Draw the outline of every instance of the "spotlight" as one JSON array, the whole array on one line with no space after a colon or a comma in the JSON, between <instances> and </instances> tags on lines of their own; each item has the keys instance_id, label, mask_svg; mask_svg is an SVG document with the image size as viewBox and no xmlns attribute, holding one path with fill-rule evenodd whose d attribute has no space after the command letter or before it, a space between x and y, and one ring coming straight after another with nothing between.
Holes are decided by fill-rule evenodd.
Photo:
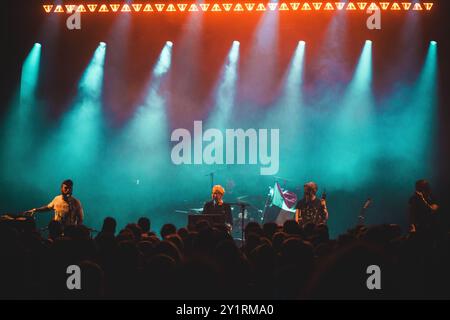
<instances>
[{"instance_id":1,"label":"spotlight","mask_svg":"<svg viewBox=\"0 0 450 320\"><path fill-rule=\"evenodd\" d=\"M100 42L99 45L101 47L106 47L106 43L104 42Z\"/></svg>"},{"instance_id":2,"label":"spotlight","mask_svg":"<svg viewBox=\"0 0 450 320\"><path fill-rule=\"evenodd\" d=\"M370 40L366 40L366 44L371 44L373 42Z\"/></svg>"},{"instance_id":3,"label":"spotlight","mask_svg":"<svg viewBox=\"0 0 450 320\"><path fill-rule=\"evenodd\" d=\"M42 47L41 46L41 44L39 43L35 43L35 46L38 48Z\"/></svg>"},{"instance_id":4,"label":"spotlight","mask_svg":"<svg viewBox=\"0 0 450 320\"><path fill-rule=\"evenodd\" d=\"M174 46L173 45L173 42L171 41L167 41L166 44L170 47Z\"/></svg>"},{"instance_id":5,"label":"spotlight","mask_svg":"<svg viewBox=\"0 0 450 320\"><path fill-rule=\"evenodd\" d=\"M233 40L233 45L239 45L240 43L240 42L235 40L234 42Z\"/></svg>"},{"instance_id":6,"label":"spotlight","mask_svg":"<svg viewBox=\"0 0 450 320\"><path fill-rule=\"evenodd\" d=\"M307 43L306 42L302 40L303 41L299 41L299 44L303 46Z\"/></svg>"},{"instance_id":7,"label":"spotlight","mask_svg":"<svg viewBox=\"0 0 450 320\"><path fill-rule=\"evenodd\" d=\"M434 46L438 44L437 43L436 41L431 41L430 44Z\"/></svg>"}]
</instances>

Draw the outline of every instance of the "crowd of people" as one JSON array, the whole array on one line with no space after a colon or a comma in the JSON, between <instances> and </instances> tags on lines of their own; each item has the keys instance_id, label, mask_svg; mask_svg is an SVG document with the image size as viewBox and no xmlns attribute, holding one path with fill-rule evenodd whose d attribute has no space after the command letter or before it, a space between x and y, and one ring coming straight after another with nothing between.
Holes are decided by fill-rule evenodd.
<instances>
[{"instance_id":1,"label":"crowd of people","mask_svg":"<svg viewBox=\"0 0 450 320\"><path fill-rule=\"evenodd\" d=\"M274 223L258 224L250 221L245 228L245 241L238 242L231 237L225 225L212 225L203 220L192 226L177 229L173 224L164 224L158 235L152 231L150 220L144 217L117 231L116 220L108 216L104 221L101 231L95 234L83 224L64 227L61 221L52 220L48 226L48 237L39 232L33 219L0 222L0 297L10 299L205 299L397 299L420 298L449 298L450 271L450 238L447 230L436 225L426 229L409 231L405 234L398 225L357 226L334 239L330 239L327 224L300 224L294 220L288 220L281 227ZM67 267L75 264L81 269L81 290L69 290L67 286ZM368 273L367 268L372 265L378 266L381 272L381 289L369 290L367 286Z\"/></svg>"}]
</instances>

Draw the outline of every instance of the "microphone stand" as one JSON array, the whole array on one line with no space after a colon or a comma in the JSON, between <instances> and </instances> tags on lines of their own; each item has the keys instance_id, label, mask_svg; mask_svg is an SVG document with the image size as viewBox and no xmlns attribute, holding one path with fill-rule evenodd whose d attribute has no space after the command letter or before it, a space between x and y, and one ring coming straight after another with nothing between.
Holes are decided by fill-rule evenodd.
<instances>
[{"instance_id":1,"label":"microphone stand","mask_svg":"<svg viewBox=\"0 0 450 320\"><path fill-rule=\"evenodd\" d=\"M245 243L244 232L245 222L244 218L244 214L246 207L251 207L252 205L248 203L242 202L239 202L235 203L227 203L230 205L238 206L240 207L241 219L241 235L242 239L241 240L243 246Z\"/></svg>"}]
</instances>

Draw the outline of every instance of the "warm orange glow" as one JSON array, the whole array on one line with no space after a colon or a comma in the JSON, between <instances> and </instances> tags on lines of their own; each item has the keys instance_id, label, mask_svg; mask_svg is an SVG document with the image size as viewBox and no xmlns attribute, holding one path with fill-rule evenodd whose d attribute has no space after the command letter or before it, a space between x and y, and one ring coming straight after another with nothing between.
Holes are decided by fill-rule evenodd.
<instances>
[{"instance_id":1,"label":"warm orange glow","mask_svg":"<svg viewBox=\"0 0 450 320\"><path fill-rule=\"evenodd\" d=\"M137 12L139 12L141 10L142 6L142 4L132 4L133 9Z\"/></svg>"},{"instance_id":2,"label":"warm orange glow","mask_svg":"<svg viewBox=\"0 0 450 320\"><path fill-rule=\"evenodd\" d=\"M382 10L387 10L390 4L389 2L380 2L380 7L381 5Z\"/></svg>"},{"instance_id":3,"label":"warm orange glow","mask_svg":"<svg viewBox=\"0 0 450 320\"><path fill-rule=\"evenodd\" d=\"M344 8L345 4L344 2L336 2L335 4L337 9L340 10L342 10Z\"/></svg>"},{"instance_id":4,"label":"warm orange glow","mask_svg":"<svg viewBox=\"0 0 450 320\"><path fill-rule=\"evenodd\" d=\"M128 4L124 4L121 10L123 12L131 12L131 9Z\"/></svg>"},{"instance_id":5,"label":"warm orange glow","mask_svg":"<svg viewBox=\"0 0 450 320\"><path fill-rule=\"evenodd\" d=\"M356 8L354 4L353 3L349 3L346 9L347 10L352 11L356 10Z\"/></svg>"},{"instance_id":6,"label":"warm orange glow","mask_svg":"<svg viewBox=\"0 0 450 320\"><path fill-rule=\"evenodd\" d=\"M233 11L241 12L245 11L244 10L241 4L239 3L234 7Z\"/></svg>"},{"instance_id":7,"label":"warm orange glow","mask_svg":"<svg viewBox=\"0 0 450 320\"><path fill-rule=\"evenodd\" d=\"M98 5L96 4L89 4L87 5L90 12L95 12L96 9Z\"/></svg>"},{"instance_id":8,"label":"warm orange glow","mask_svg":"<svg viewBox=\"0 0 450 320\"><path fill-rule=\"evenodd\" d=\"M110 6L113 12L117 12L120 6L119 4L111 4Z\"/></svg>"},{"instance_id":9,"label":"warm orange glow","mask_svg":"<svg viewBox=\"0 0 450 320\"><path fill-rule=\"evenodd\" d=\"M57 13L63 13L64 11L61 5L57 5L54 12Z\"/></svg>"},{"instance_id":10,"label":"warm orange glow","mask_svg":"<svg viewBox=\"0 0 450 320\"><path fill-rule=\"evenodd\" d=\"M415 3L413 9L414 10L422 10L422 8L420 4L421 3Z\"/></svg>"},{"instance_id":11,"label":"warm orange glow","mask_svg":"<svg viewBox=\"0 0 450 320\"><path fill-rule=\"evenodd\" d=\"M308 3L304 3L301 9L302 10L312 10L309 4Z\"/></svg>"},{"instance_id":12,"label":"warm orange glow","mask_svg":"<svg viewBox=\"0 0 450 320\"><path fill-rule=\"evenodd\" d=\"M86 10L84 6L85 5L79 5L77 8L76 12L80 12L81 13L86 12Z\"/></svg>"},{"instance_id":13,"label":"warm orange glow","mask_svg":"<svg viewBox=\"0 0 450 320\"><path fill-rule=\"evenodd\" d=\"M279 8L279 11L288 11L289 9L289 8L286 3L282 3Z\"/></svg>"},{"instance_id":14,"label":"warm orange glow","mask_svg":"<svg viewBox=\"0 0 450 320\"><path fill-rule=\"evenodd\" d=\"M404 2L403 1L402 5L404 9L405 10L409 10L412 4L413 3L408 2L410 3Z\"/></svg>"},{"instance_id":15,"label":"warm orange glow","mask_svg":"<svg viewBox=\"0 0 450 320\"><path fill-rule=\"evenodd\" d=\"M67 14L68 13L72 13L76 8L76 6L74 5L65 5L66 9Z\"/></svg>"},{"instance_id":16,"label":"warm orange glow","mask_svg":"<svg viewBox=\"0 0 450 320\"><path fill-rule=\"evenodd\" d=\"M207 11L210 5L211 4L207 4L201 3L203 4L199 4L202 10L203 11Z\"/></svg>"},{"instance_id":17,"label":"warm orange glow","mask_svg":"<svg viewBox=\"0 0 450 320\"><path fill-rule=\"evenodd\" d=\"M220 4L215 3L217 4L214 4L211 10L211 11L216 12L221 12L222 10L219 5Z\"/></svg>"},{"instance_id":18,"label":"warm orange glow","mask_svg":"<svg viewBox=\"0 0 450 320\"><path fill-rule=\"evenodd\" d=\"M324 8L324 10L334 10L334 8L331 3L328 2L328 4L327 2Z\"/></svg>"},{"instance_id":19,"label":"warm orange glow","mask_svg":"<svg viewBox=\"0 0 450 320\"><path fill-rule=\"evenodd\" d=\"M401 10L401 9L398 3L394 3L391 8L391 10L397 11Z\"/></svg>"},{"instance_id":20,"label":"warm orange glow","mask_svg":"<svg viewBox=\"0 0 450 320\"><path fill-rule=\"evenodd\" d=\"M294 11L298 10L298 9L300 5L300 3L290 3L291 7Z\"/></svg>"},{"instance_id":21,"label":"warm orange glow","mask_svg":"<svg viewBox=\"0 0 450 320\"><path fill-rule=\"evenodd\" d=\"M50 13L53 7L53 5L43 5L43 7L46 13Z\"/></svg>"},{"instance_id":22,"label":"warm orange glow","mask_svg":"<svg viewBox=\"0 0 450 320\"><path fill-rule=\"evenodd\" d=\"M370 10L374 11L379 9L379 7L373 2L372 2L369 7L368 10Z\"/></svg>"},{"instance_id":23,"label":"warm orange glow","mask_svg":"<svg viewBox=\"0 0 450 320\"><path fill-rule=\"evenodd\" d=\"M314 6L315 10L320 10L320 7L321 9L323 3L321 2L317 2L313 3L313 8Z\"/></svg>"},{"instance_id":24,"label":"warm orange glow","mask_svg":"<svg viewBox=\"0 0 450 320\"><path fill-rule=\"evenodd\" d=\"M257 7L256 11L266 11L266 8L263 3L259 3Z\"/></svg>"},{"instance_id":25,"label":"warm orange glow","mask_svg":"<svg viewBox=\"0 0 450 320\"><path fill-rule=\"evenodd\" d=\"M153 6L155 6L158 12L160 12L164 9L165 5L166 4L156 4Z\"/></svg>"},{"instance_id":26,"label":"warm orange glow","mask_svg":"<svg viewBox=\"0 0 450 320\"><path fill-rule=\"evenodd\" d=\"M144 8L144 10L142 11L147 12L152 12L153 10L153 9L150 4L147 4Z\"/></svg>"},{"instance_id":27,"label":"warm orange glow","mask_svg":"<svg viewBox=\"0 0 450 320\"><path fill-rule=\"evenodd\" d=\"M367 6L367 2L358 2L357 4L360 9L361 10L365 10L366 6Z\"/></svg>"},{"instance_id":28,"label":"warm orange glow","mask_svg":"<svg viewBox=\"0 0 450 320\"><path fill-rule=\"evenodd\" d=\"M427 11L431 10L432 6L433 8L433 3L423 3L425 7L425 8Z\"/></svg>"},{"instance_id":29,"label":"warm orange glow","mask_svg":"<svg viewBox=\"0 0 450 320\"><path fill-rule=\"evenodd\" d=\"M187 4L177 4L177 8L178 7L180 11L184 12L186 10L187 6Z\"/></svg>"},{"instance_id":30,"label":"warm orange glow","mask_svg":"<svg viewBox=\"0 0 450 320\"><path fill-rule=\"evenodd\" d=\"M275 11L277 7L278 3L268 3L269 8L271 11Z\"/></svg>"},{"instance_id":31,"label":"warm orange glow","mask_svg":"<svg viewBox=\"0 0 450 320\"><path fill-rule=\"evenodd\" d=\"M104 4L102 5L101 6L99 10L99 12L103 12L101 13L105 12L109 12L109 11L108 7Z\"/></svg>"},{"instance_id":32,"label":"warm orange glow","mask_svg":"<svg viewBox=\"0 0 450 320\"><path fill-rule=\"evenodd\" d=\"M252 11L254 8L255 7L255 3L245 3L245 5L248 11Z\"/></svg>"},{"instance_id":33,"label":"warm orange glow","mask_svg":"<svg viewBox=\"0 0 450 320\"><path fill-rule=\"evenodd\" d=\"M145 3L120 4L116 3L111 4L107 3L89 4L80 4L54 5L50 4L42 6L46 13L64 13L79 12L83 13L87 12L92 13L98 12L102 13L109 12L121 12L125 13L142 12L153 12L154 10L160 12L172 12L199 11L204 12L211 11L215 12L230 11L238 12L253 11L295 11L299 10L306 11L318 11L322 10L327 11L337 10L358 11L373 10L394 11L430 11L435 4L431 2L390 2L386 0L382 2L358 2L354 1L344 2L345 1L333 2L320 1L314 2L252 2L224 3L214 0L206 0L201 3L181 4L171 1L167 3L159 3L155 4Z\"/></svg>"},{"instance_id":34,"label":"warm orange glow","mask_svg":"<svg viewBox=\"0 0 450 320\"><path fill-rule=\"evenodd\" d=\"M228 4L223 4L223 8L224 6L225 11L230 11L230 10L232 6L232 4L230 4L226 3Z\"/></svg>"}]
</instances>

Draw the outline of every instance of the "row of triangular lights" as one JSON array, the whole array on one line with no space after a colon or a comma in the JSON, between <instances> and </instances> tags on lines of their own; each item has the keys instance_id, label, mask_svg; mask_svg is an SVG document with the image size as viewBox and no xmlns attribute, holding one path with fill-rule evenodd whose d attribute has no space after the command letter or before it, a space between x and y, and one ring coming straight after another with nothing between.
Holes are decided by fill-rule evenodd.
<instances>
[{"instance_id":1,"label":"row of triangular lights","mask_svg":"<svg viewBox=\"0 0 450 320\"><path fill-rule=\"evenodd\" d=\"M267 7L262 3L244 3L244 5L237 3L232 10L233 4L228 3L218 4L219 3L211 4L207 3L199 4L167 4L153 4L155 11L151 4L132 4L130 5L110 4L108 8L108 4L66 5L42 5L46 13L53 13L91 12L95 12L99 8L97 12L103 13L112 11L113 12L129 12L149 12L156 11L160 12L164 11L168 12L183 11L207 11L211 7L212 12L228 11L266 11L266 9L273 11L305 10L335 10L335 7L329 2L325 3L321 2L310 3L289 3L289 7L287 3L268 3ZM390 10L396 11L401 10L410 10L411 6L413 10L431 10L433 3L416 3L404 2L400 3L381 2L377 4L373 2L368 6L369 3L365 2L350 3L336 2L335 5L337 10L343 10L347 3L345 10L353 11L356 10L376 10L380 8L383 10L388 10L391 4Z\"/></svg>"}]
</instances>

